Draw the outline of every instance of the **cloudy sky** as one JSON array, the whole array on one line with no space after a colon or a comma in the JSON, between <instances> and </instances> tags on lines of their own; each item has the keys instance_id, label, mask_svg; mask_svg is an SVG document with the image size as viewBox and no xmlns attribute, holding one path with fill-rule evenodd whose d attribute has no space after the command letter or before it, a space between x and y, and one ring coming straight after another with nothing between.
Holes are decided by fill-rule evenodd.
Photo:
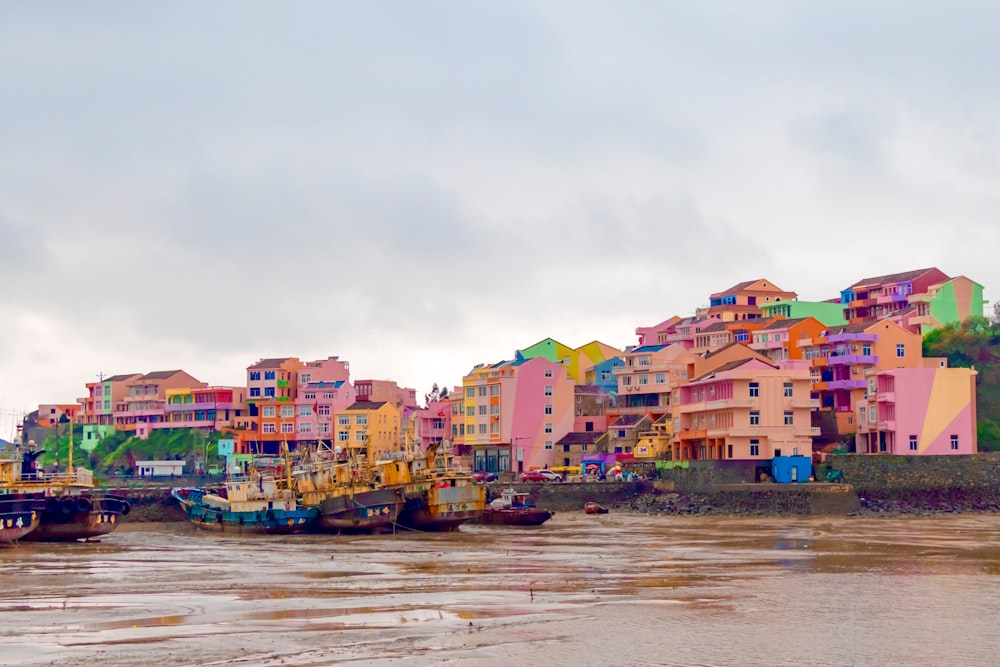
<instances>
[{"instance_id":1,"label":"cloudy sky","mask_svg":"<svg viewBox=\"0 0 1000 667\"><path fill-rule=\"evenodd\" d=\"M212 384L242 383L247 365L266 355L349 359L354 378L394 379L423 393L435 382L452 385L476 363L497 361L549 335L573 347L597 339L619 347L635 342L634 329L706 304L709 293L761 276L810 300L828 298L861 277L928 266L976 279L993 299L1000 281L1000 73L1000 6L993 2L744 2L436 1L263 3L239 2L3 3L0 14L0 437L10 437L10 415L45 402L73 401L97 375L181 368Z\"/></svg>"}]
</instances>

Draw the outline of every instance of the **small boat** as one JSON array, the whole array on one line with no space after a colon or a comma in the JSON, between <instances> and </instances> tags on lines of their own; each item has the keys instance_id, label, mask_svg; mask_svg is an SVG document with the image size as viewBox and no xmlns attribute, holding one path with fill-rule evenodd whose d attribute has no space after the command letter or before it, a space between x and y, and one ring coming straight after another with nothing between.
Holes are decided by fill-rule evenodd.
<instances>
[{"instance_id":1,"label":"small boat","mask_svg":"<svg viewBox=\"0 0 1000 667\"><path fill-rule=\"evenodd\" d=\"M507 489L502 492L501 496L495 499L487 506L477 522L481 524L521 526L537 526L542 524L554 515L551 511L539 508L532 503L528 501L528 492L517 492L512 489Z\"/></svg>"},{"instance_id":2,"label":"small boat","mask_svg":"<svg viewBox=\"0 0 1000 667\"><path fill-rule=\"evenodd\" d=\"M595 502L587 502L584 506L585 513L590 514L607 514L609 511L609 509Z\"/></svg>"}]
</instances>

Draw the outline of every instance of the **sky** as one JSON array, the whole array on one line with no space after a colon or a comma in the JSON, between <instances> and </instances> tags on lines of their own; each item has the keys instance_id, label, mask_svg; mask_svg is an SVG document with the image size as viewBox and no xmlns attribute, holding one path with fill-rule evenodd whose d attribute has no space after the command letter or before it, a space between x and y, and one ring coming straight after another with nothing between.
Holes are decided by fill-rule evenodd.
<instances>
[{"instance_id":1,"label":"sky","mask_svg":"<svg viewBox=\"0 0 1000 667\"><path fill-rule=\"evenodd\" d=\"M548 336L576 348L595 339L620 348L636 343L635 330L707 304L709 295L745 280L765 278L805 300L825 300L863 277L932 266L982 283L991 302L1000 284L1000 68L1000 4L993 2L610 1L568 0L321 2L3 2L0 16L0 438L9 438L15 417L48 402L73 402L98 375L180 368L211 384L244 384L247 366L266 356L349 359L354 379L392 379L424 395L434 382L453 387L477 363L499 361Z\"/></svg>"}]
</instances>

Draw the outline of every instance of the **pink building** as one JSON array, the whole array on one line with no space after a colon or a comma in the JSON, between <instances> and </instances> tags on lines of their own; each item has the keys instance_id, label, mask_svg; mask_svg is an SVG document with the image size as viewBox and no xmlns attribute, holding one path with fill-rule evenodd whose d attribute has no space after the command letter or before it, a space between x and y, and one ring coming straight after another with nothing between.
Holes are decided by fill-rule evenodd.
<instances>
[{"instance_id":1,"label":"pink building","mask_svg":"<svg viewBox=\"0 0 1000 667\"><path fill-rule=\"evenodd\" d=\"M975 370L964 368L944 368L939 363L922 368L900 368L869 374L866 398L857 403L858 431L856 437L857 453L879 453L903 455L942 455L971 454L977 451Z\"/></svg>"},{"instance_id":2,"label":"pink building","mask_svg":"<svg viewBox=\"0 0 1000 667\"><path fill-rule=\"evenodd\" d=\"M163 420L152 424L152 428L203 428L215 430L232 427L238 418L243 416L246 410L246 397L247 391L245 387L215 386L191 388L173 388L165 390L165 399Z\"/></svg>"},{"instance_id":3,"label":"pink building","mask_svg":"<svg viewBox=\"0 0 1000 667\"><path fill-rule=\"evenodd\" d=\"M171 389L186 388L202 388L208 386L182 370L170 370L149 373L125 382L127 393L115 407L114 416L115 430L135 431L137 437L146 438L152 430L165 420L166 392Z\"/></svg>"},{"instance_id":4,"label":"pink building","mask_svg":"<svg viewBox=\"0 0 1000 667\"><path fill-rule=\"evenodd\" d=\"M414 411L410 417L414 422L414 432L422 449L426 449L429 444L442 444L445 440L450 438L451 424L452 403L447 399L430 402L426 408Z\"/></svg>"},{"instance_id":5,"label":"pink building","mask_svg":"<svg viewBox=\"0 0 1000 667\"><path fill-rule=\"evenodd\" d=\"M323 441L328 444L333 437L335 414L344 411L357 401L354 388L346 379L334 380L317 380L299 385L295 406L296 439L298 443Z\"/></svg>"}]
</instances>

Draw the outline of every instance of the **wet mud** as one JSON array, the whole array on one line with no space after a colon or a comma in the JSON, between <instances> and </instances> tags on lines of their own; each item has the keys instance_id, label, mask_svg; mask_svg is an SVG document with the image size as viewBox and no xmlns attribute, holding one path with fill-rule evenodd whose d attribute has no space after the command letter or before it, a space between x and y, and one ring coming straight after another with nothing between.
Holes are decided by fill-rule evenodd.
<instances>
[{"instance_id":1,"label":"wet mud","mask_svg":"<svg viewBox=\"0 0 1000 667\"><path fill-rule=\"evenodd\" d=\"M299 665L777 665L994 664L1000 644L995 618L1000 606L1000 516L809 519L560 514L538 529L466 525L456 533L367 536L232 536L198 532L188 524L127 524L98 543L18 545L0 550L0 665L51 665Z\"/></svg>"}]
</instances>

